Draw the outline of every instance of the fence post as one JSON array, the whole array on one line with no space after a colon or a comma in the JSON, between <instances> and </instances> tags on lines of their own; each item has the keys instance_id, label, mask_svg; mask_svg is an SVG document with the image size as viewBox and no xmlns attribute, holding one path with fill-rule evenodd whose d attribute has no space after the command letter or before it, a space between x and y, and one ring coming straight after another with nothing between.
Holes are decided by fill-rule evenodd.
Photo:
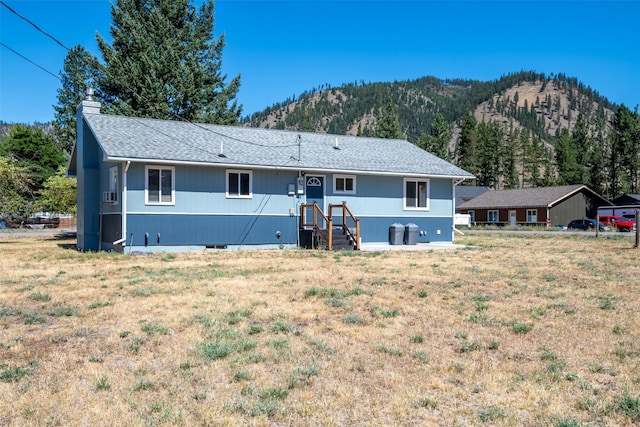
<instances>
[{"instance_id":1,"label":"fence post","mask_svg":"<svg viewBox=\"0 0 640 427\"><path fill-rule=\"evenodd\" d=\"M638 229L638 218L640 218L640 209L636 209L636 243L634 246L634 248L636 248L640 247L640 229Z\"/></svg>"}]
</instances>

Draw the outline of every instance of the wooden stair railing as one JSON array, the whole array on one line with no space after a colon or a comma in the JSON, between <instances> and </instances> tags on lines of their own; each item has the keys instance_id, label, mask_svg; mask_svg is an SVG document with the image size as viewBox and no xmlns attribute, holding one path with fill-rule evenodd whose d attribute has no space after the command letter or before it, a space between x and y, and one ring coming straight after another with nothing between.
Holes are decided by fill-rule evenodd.
<instances>
[{"instance_id":1,"label":"wooden stair railing","mask_svg":"<svg viewBox=\"0 0 640 427\"><path fill-rule=\"evenodd\" d=\"M360 220L355 217L345 203L340 204L329 204L329 218L336 218L333 225L337 227L341 227L344 233L348 235L350 239L354 244L354 249L359 250L360 248ZM342 215L334 216L334 210L340 209ZM353 223L353 228L349 225ZM337 221L341 219L341 223Z\"/></svg>"},{"instance_id":2,"label":"wooden stair railing","mask_svg":"<svg viewBox=\"0 0 640 427\"><path fill-rule=\"evenodd\" d=\"M333 225L331 219L326 217L316 202L311 204L300 204L300 228L302 229L306 227L312 227L316 234L321 237L329 250L332 250L333 230ZM318 215L324 220L327 225L326 232L319 226L318 219ZM311 217L311 222L307 221L306 210L310 208L314 209Z\"/></svg>"},{"instance_id":3,"label":"wooden stair railing","mask_svg":"<svg viewBox=\"0 0 640 427\"><path fill-rule=\"evenodd\" d=\"M341 227L344 234L348 235L350 240L354 243L354 249L360 250L360 220L355 217L349 209L346 204L330 204L328 218L321 210L317 203L300 204L300 228L311 227L314 231L322 240L329 250L333 249L333 226ZM319 217L326 223L326 230L319 226ZM341 215L334 216L333 213L337 209L341 209ZM307 214L307 209L313 209L311 219ZM334 224L334 217L337 219Z\"/></svg>"}]
</instances>

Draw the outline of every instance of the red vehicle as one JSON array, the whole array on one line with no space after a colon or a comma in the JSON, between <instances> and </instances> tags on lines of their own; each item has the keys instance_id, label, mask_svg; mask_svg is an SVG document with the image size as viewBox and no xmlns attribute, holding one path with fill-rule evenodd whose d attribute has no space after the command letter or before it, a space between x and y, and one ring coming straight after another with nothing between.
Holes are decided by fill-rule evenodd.
<instances>
[{"instance_id":1,"label":"red vehicle","mask_svg":"<svg viewBox=\"0 0 640 427\"><path fill-rule=\"evenodd\" d=\"M602 223L611 227L615 230L623 232L629 232L636 229L636 221L626 218L620 216L612 215L602 215L598 217Z\"/></svg>"}]
</instances>

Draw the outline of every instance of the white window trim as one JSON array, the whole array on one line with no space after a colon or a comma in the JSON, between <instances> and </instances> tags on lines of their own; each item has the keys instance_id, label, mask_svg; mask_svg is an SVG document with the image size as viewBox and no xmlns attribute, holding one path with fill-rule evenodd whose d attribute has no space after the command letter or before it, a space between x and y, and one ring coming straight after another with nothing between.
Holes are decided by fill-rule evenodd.
<instances>
[{"instance_id":1,"label":"white window trim","mask_svg":"<svg viewBox=\"0 0 640 427\"><path fill-rule=\"evenodd\" d=\"M120 181L119 174L119 166L113 166L109 168L109 192L116 194L114 205L119 205L119 179Z\"/></svg>"},{"instance_id":2,"label":"white window trim","mask_svg":"<svg viewBox=\"0 0 640 427\"><path fill-rule=\"evenodd\" d=\"M145 165L145 205L156 205L175 206L175 167L170 166L150 165ZM148 187L149 181L149 170L171 171L171 202L162 202L162 194L160 194L159 201L155 202L149 201L149 191ZM160 193L161 191L161 183L160 185Z\"/></svg>"},{"instance_id":3,"label":"white window trim","mask_svg":"<svg viewBox=\"0 0 640 427\"><path fill-rule=\"evenodd\" d=\"M430 180L426 178L404 178L403 183L403 210L422 211L429 211L430 203ZM411 207L407 206L407 196L406 192L407 186L407 182L426 182L426 207Z\"/></svg>"},{"instance_id":4,"label":"white window trim","mask_svg":"<svg viewBox=\"0 0 640 427\"><path fill-rule=\"evenodd\" d=\"M499 222L499 210L488 210L487 215L487 222L490 223L495 223ZM495 213L495 220L490 220L491 213Z\"/></svg>"},{"instance_id":5,"label":"white window trim","mask_svg":"<svg viewBox=\"0 0 640 427\"><path fill-rule=\"evenodd\" d=\"M225 192L226 198L237 199L251 199L253 196L253 170L227 169L225 175L226 179L225 188ZM249 195L237 194L229 194L229 175L233 173L236 174L249 174Z\"/></svg>"},{"instance_id":6,"label":"white window trim","mask_svg":"<svg viewBox=\"0 0 640 427\"><path fill-rule=\"evenodd\" d=\"M475 210L468 210L468 212L467 212L470 216L470 221L473 223L475 223Z\"/></svg>"},{"instance_id":7,"label":"white window trim","mask_svg":"<svg viewBox=\"0 0 640 427\"><path fill-rule=\"evenodd\" d=\"M527 209L526 214L527 212L527 222L532 223L536 223L537 221L537 214L538 210L536 209ZM536 218L535 219L531 221L530 218L532 217ZM533 215L530 214L533 212Z\"/></svg>"},{"instance_id":8,"label":"white window trim","mask_svg":"<svg viewBox=\"0 0 640 427\"><path fill-rule=\"evenodd\" d=\"M333 192L336 194L356 194L356 176L354 175L344 175L340 174L338 175L334 175L333 180ZM345 181L345 185L347 179L351 179L353 183L353 189L351 190L338 190L337 187L337 180L339 179L344 179Z\"/></svg>"}]
</instances>

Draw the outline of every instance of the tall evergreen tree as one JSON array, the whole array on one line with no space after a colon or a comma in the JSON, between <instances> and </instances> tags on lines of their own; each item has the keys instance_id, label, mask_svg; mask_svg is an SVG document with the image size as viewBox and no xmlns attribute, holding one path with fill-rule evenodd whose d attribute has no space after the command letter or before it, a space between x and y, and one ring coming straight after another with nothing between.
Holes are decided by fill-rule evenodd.
<instances>
[{"instance_id":1,"label":"tall evergreen tree","mask_svg":"<svg viewBox=\"0 0 640 427\"><path fill-rule=\"evenodd\" d=\"M640 172L640 120L637 111L633 112L623 105L617 111L613 121L612 141L610 161L612 170L615 174L612 178L612 197L626 192L637 193L639 188L638 179Z\"/></svg>"},{"instance_id":2,"label":"tall evergreen tree","mask_svg":"<svg viewBox=\"0 0 640 427\"><path fill-rule=\"evenodd\" d=\"M503 143L504 133L499 124L493 121L488 123L483 121L478 124L477 153L478 151L478 167L477 176L479 185L495 188L499 188L500 180L501 152L500 148Z\"/></svg>"},{"instance_id":3,"label":"tall evergreen tree","mask_svg":"<svg viewBox=\"0 0 640 427\"><path fill-rule=\"evenodd\" d=\"M560 185L568 185L581 183L582 179L579 166L576 159L576 155L572 139L567 129L563 127L557 140L555 151L555 163L558 173L557 183Z\"/></svg>"},{"instance_id":4,"label":"tall evergreen tree","mask_svg":"<svg viewBox=\"0 0 640 427\"><path fill-rule=\"evenodd\" d=\"M76 46L70 50L64 60L64 65L61 74L62 87L58 89L58 105L54 106L54 124L56 139L61 150L68 155L71 151L75 142L76 128L76 108L83 99L87 88L94 88L101 68L98 60L81 46Z\"/></svg>"},{"instance_id":5,"label":"tall evergreen tree","mask_svg":"<svg viewBox=\"0 0 640 427\"><path fill-rule=\"evenodd\" d=\"M451 138L451 133L449 125L442 114L438 113L431 125L430 134L426 136L422 143L418 144L427 151L445 160L449 160L449 154L448 145Z\"/></svg>"},{"instance_id":6,"label":"tall evergreen tree","mask_svg":"<svg viewBox=\"0 0 640 427\"><path fill-rule=\"evenodd\" d=\"M113 113L163 119L174 119L178 117L192 121L222 124L232 124L237 123L242 110L235 99L240 83L239 75L226 84L226 77L221 71L223 49L225 45L224 33L216 41L213 36L214 22L214 5L212 0L205 0L198 10L187 0L117 0L112 5L113 22L110 30L113 41L110 46L99 34L97 38L105 65L105 74L99 83L100 95L104 100L106 110Z\"/></svg>"},{"instance_id":7,"label":"tall evergreen tree","mask_svg":"<svg viewBox=\"0 0 640 427\"><path fill-rule=\"evenodd\" d=\"M571 143L575 156L577 167L576 173L578 174L577 181L576 183L584 183L588 181L588 171L587 166L589 163L589 156L593 142L590 132L588 123L585 117L581 112L579 114L571 136Z\"/></svg>"},{"instance_id":8,"label":"tall evergreen tree","mask_svg":"<svg viewBox=\"0 0 640 427\"><path fill-rule=\"evenodd\" d=\"M375 129L375 136L379 138L396 139L404 139L405 136L401 129L397 114L394 108L391 98L389 96L385 105L381 110L380 115L377 121Z\"/></svg>"},{"instance_id":9,"label":"tall evergreen tree","mask_svg":"<svg viewBox=\"0 0 640 427\"><path fill-rule=\"evenodd\" d=\"M502 173L504 181L504 188L509 189L514 189L519 187L519 182L517 168L517 160L516 155L518 143L519 133L517 130L512 130L507 136L503 153L503 169Z\"/></svg>"},{"instance_id":10,"label":"tall evergreen tree","mask_svg":"<svg viewBox=\"0 0 640 427\"><path fill-rule=\"evenodd\" d=\"M474 116L470 114L467 114L462 123L460 135L457 142L456 149L456 162L459 167L471 173L475 174L477 170L476 155L477 127L477 122Z\"/></svg>"}]
</instances>

